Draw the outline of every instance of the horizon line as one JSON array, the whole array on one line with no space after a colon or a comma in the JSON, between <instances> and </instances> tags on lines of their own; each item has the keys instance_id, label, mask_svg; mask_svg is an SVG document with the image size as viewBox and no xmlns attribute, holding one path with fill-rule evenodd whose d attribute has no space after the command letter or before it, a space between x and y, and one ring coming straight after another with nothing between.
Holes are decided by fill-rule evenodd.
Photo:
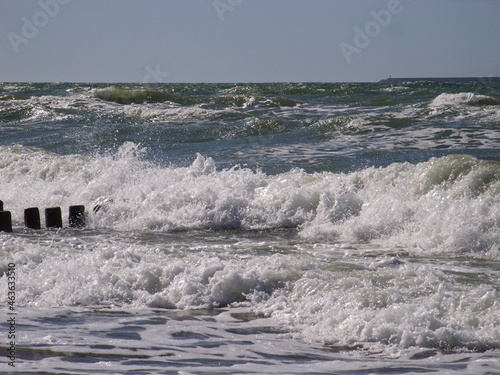
<instances>
[{"instance_id":1,"label":"horizon line","mask_svg":"<svg viewBox=\"0 0 500 375\"><path fill-rule=\"evenodd\" d=\"M432 82L482 82L486 81L495 82L500 82L500 77L497 76L457 77L391 77L372 81L183 81L161 82L147 82L147 83L136 81L51 81L10 81L0 81L0 84L25 83L42 84L61 84L65 83L82 84L123 84L146 85L177 84L285 84L293 83L298 84L302 83L313 84L336 83L381 83L404 82L423 82L427 81Z\"/></svg>"}]
</instances>

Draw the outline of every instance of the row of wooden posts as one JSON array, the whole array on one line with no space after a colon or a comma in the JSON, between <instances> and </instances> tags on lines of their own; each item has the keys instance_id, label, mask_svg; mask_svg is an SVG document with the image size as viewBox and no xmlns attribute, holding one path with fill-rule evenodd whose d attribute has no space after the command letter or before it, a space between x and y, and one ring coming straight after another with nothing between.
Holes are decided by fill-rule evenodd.
<instances>
[{"instance_id":1,"label":"row of wooden posts","mask_svg":"<svg viewBox=\"0 0 500 375\"><path fill-rule=\"evenodd\" d=\"M69 206L69 227L74 228L81 228L85 227L85 207L82 205ZM62 212L60 207L51 207L45 209L45 228L63 228L62 216ZM40 213L38 207L32 207L24 210L24 222L26 227L32 229L41 229ZM10 211L3 211L3 202L0 200L0 231L8 232L12 232L12 216Z\"/></svg>"}]
</instances>

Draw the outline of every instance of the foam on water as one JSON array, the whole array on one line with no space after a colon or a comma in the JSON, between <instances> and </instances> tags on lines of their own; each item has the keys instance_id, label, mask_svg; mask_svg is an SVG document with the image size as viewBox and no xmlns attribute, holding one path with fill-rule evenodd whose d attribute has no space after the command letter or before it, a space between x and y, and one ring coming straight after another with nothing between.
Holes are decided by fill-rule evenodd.
<instances>
[{"instance_id":1,"label":"foam on water","mask_svg":"<svg viewBox=\"0 0 500 375\"><path fill-rule=\"evenodd\" d=\"M182 311L81 309L24 309L23 317L37 323L32 326L25 326L27 338L31 343L24 348L22 360L18 362L16 370L26 374L61 372L75 374L122 374L128 372L146 374L168 373L185 374L218 374L222 373L241 374L287 374L378 373L394 373L463 374L472 375L497 373L500 367L494 353L457 353L444 355L432 354L433 350L422 350L414 355L395 359L386 357L366 356L358 358L352 353L344 353L317 345L282 338L282 330L274 319L259 317L247 308L236 308L211 311L203 310L187 313Z\"/></svg>"},{"instance_id":2,"label":"foam on water","mask_svg":"<svg viewBox=\"0 0 500 375\"><path fill-rule=\"evenodd\" d=\"M323 245L319 247L299 243L282 251L251 242L241 241L203 243L198 245L180 240L181 236L151 242L131 233L129 240L112 233L87 231L86 236L69 231L40 233L29 237L25 235L0 234L3 251L1 256L2 274L8 262L16 262L19 281L16 291L16 305L25 308L83 307L133 310L150 309L210 309L227 306L248 308L257 315L273 319L281 332L303 341L327 345L334 350L361 350L395 356L424 349L458 351L482 351L500 348L498 319L499 301L497 288L500 282L500 272L481 263L464 268L459 262L441 262L437 259L431 264L401 254L397 257L384 256L384 251L363 249L360 245ZM5 303L6 283L0 283L0 302Z\"/></svg>"},{"instance_id":3,"label":"foam on water","mask_svg":"<svg viewBox=\"0 0 500 375\"><path fill-rule=\"evenodd\" d=\"M20 312L22 364L32 371L64 371L71 373L155 372L161 365L187 372L331 373L333 368L348 372L427 372L485 373L498 371L500 256L500 168L498 156L498 104L493 94L472 85L436 85L427 83L396 86L375 84L205 85L1 85L0 198L13 215L14 233L0 233L0 276L13 261L17 269L16 302ZM61 205L66 227L68 205L85 204L87 229L30 230L23 227L23 209L34 206L43 208ZM6 306L7 282L0 282L0 304Z\"/></svg>"},{"instance_id":4,"label":"foam on water","mask_svg":"<svg viewBox=\"0 0 500 375\"><path fill-rule=\"evenodd\" d=\"M449 156L413 166L409 164L395 164L383 169L371 168L349 177L356 177L359 188L353 183L346 192L325 189L314 220L305 224L302 230L303 235L310 236L328 235L343 241L367 241L390 244L428 253L437 252L480 252L498 256L499 234L498 230L499 220L499 163L482 162L467 156Z\"/></svg>"},{"instance_id":5,"label":"foam on water","mask_svg":"<svg viewBox=\"0 0 500 375\"><path fill-rule=\"evenodd\" d=\"M132 143L126 143L115 155L88 157L55 155L39 150L17 146L1 147L1 179L0 195L13 212L14 221L20 222L25 207L83 204L91 208L105 201L103 208L96 213L88 213L91 227L130 231L137 230L172 231L202 229L247 229L298 228L302 236L308 238L328 238L343 242L363 242L404 247L417 252L429 253L451 252L497 257L500 243L500 167L498 162L479 160L465 154L431 159L427 162L414 165L407 163L395 163L386 168L371 168L346 174L324 173L306 173L298 168L276 175L268 175L258 170L235 167L218 171L214 161L199 154L190 167L163 167L141 160L145 150Z\"/></svg>"},{"instance_id":6,"label":"foam on water","mask_svg":"<svg viewBox=\"0 0 500 375\"><path fill-rule=\"evenodd\" d=\"M297 336L312 342L319 340L336 347L352 347L360 344L366 349L377 351L391 345L396 353L411 347L481 350L496 348L500 345L497 314L498 308L498 291L492 285L482 285L475 288L465 284L459 284L449 271L430 266L407 264L393 264L387 265L370 265L365 269L350 270L343 273L334 274L311 272L273 295L258 307L258 311L294 327Z\"/></svg>"},{"instance_id":7,"label":"foam on water","mask_svg":"<svg viewBox=\"0 0 500 375\"><path fill-rule=\"evenodd\" d=\"M471 92L461 92L463 93L453 94L445 93L441 94L434 99L430 105L432 107L448 106L465 105L477 106L486 105L500 105L500 101L499 100L489 96L476 94Z\"/></svg>"},{"instance_id":8,"label":"foam on water","mask_svg":"<svg viewBox=\"0 0 500 375\"><path fill-rule=\"evenodd\" d=\"M373 158L373 153L387 152L389 163L395 154L397 159L405 159L404 155L412 154L407 160L423 161L428 159L427 150L443 154L443 150L470 154L480 157L495 157L494 150L500 140L497 129L500 109L495 97L471 92L448 93L436 88L407 87L403 96L392 94L391 90L406 88L396 86L383 87L348 85L346 89L336 85L325 88L311 86L307 89L298 87L246 85L227 88L223 85L194 85L190 87L175 85L123 85L111 86L93 85L70 87L66 85L33 87L26 85L7 90L4 86L6 100L0 109L0 119L5 125L2 131L6 144L17 143L44 147L49 143L49 149L59 153L91 154L96 150L106 151L127 141L142 142L162 155L168 153L185 161L198 151L207 154L207 148L215 153L220 161L227 159L226 167L249 162L252 168L260 166L281 172L294 166L310 170L344 170L350 163L355 168L365 165L389 165L383 158ZM337 156L342 165L336 169L328 160ZM78 138L77 150L73 150L71 139ZM231 160L233 155L242 155L237 161ZM261 156L264 151L266 156L264 161ZM157 100L150 95L162 97ZM25 125L23 132L19 124ZM341 161L342 156L350 159ZM284 164L291 167L280 168Z\"/></svg>"},{"instance_id":9,"label":"foam on water","mask_svg":"<svg viewBox=\"0 0 500 375\"><path fill-rule=\"evenodd\" d=\"M198 155L189 167L163 167L142 160L143 148L127 142L115 155L89 157L57 155L20 146L0 147L0 193L6 208L12 211L15 226L22 227L23 208L84 204L87 208L89 230L103 231L167 233L180 231L234 229L245 231L294 228L304 240L322 241L394 249L421 256L463 255L480 259L498 260L500 239L500 167L497 162L482 161L469 156L449 156L414 165L397 163L385 168L371 168L347 174L321 173L308 174L298 168L275 176L238 167L218 171L214 160ZM172 246L114 240L113 235L97 240L92 237L53 236L45 232L28 240L22 236L2 237L2 245L7 254L12 253L19 264L26 263L26 289L19 294L20 302L33 306L115 304L173 308L203 307L225 305L245 300L249 294L257 302L271 293L274 297L258 309L300 327L299 320L308 319L303 335L312 337L328 331L322 325L334 324L334 337L346 337L342 345L357 341L396 342L402 346L419 344L426 337L430 345L447 333L437 329L450 326L446 316L456 311L456 304L471 306L460 312L472 319L473 311L486 310L485 323L469 323L480 327L484 345L496 346L489 329L496 304L495 290L485 286L471 292L470 301L460 300L464 291L442 272L427 266L393 263L369 266L359 274L331 280L331 275L312 272L322 265L308 256L297 258L278 254L267 257L225 259L224 252L235 251L233 247L208 246L178 254ZM427 337L418 327L429 326L436 314L444 319ZM431 285L420 300L414 286L414 277ZM444 299L444 290L451 291L448 307L435 311L433 301ZM388 325L384 332L375 332L365 324L378 320L380 326ZM354 328L349 326L349 313L354 308L359 309ZM314 323L316 314L323 316L335 315L337 324L322 319ZM453 339L464 344L468 339L459 332ZM292 304L279 307L283 293ZM370 273L385 287L374 288ZM298 311L306 311L313 315L294 318ZM487 301L481 308L471 302L475 299ZM39 274L46 275L43 285L37 282ZM97 212L91 212L95 205L101 206ZM421 311L408 314L420 305ZM282 308L289 312L282 317Z\"/></svg>"},{"instance_id":10,"label":"foam on water","mask_svg":"<svg viewBox=\"0 0 500 375\"><path fill-rule=\"evenodd\" d=\"M471 92L453 93L443 93L434 98L429 105L431 111L429 114L430 118L445 116L450 117L455 121L460 123L472 121L477 124L486 125L494 123L498 123L500 111L500 100L491 96L476 94Z\"/></svg>"}]
</instances>

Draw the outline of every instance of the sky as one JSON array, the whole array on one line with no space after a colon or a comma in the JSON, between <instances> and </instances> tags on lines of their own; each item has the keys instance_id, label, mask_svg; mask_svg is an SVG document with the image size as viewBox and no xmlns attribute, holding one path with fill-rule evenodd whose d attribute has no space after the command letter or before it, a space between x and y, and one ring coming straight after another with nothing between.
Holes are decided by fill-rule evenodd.
<instances>
[{"instance_id":1,"label":"sky","mask_svg":"<svg viewBox=\"0 0 500 375\"><path fill-rule=\"evenodd\" d=\"M500 0L0 0L0 82L187 82L371 82L390 77L480 77L496 76L500 65Z\"/></svg>"}]
</instances>

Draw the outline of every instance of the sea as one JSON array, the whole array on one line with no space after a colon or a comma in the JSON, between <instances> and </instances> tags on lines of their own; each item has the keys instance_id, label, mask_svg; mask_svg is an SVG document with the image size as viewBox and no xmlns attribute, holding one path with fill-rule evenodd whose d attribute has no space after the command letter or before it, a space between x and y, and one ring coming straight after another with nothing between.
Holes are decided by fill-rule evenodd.
<instances>
[{"instance_id":1,"label":"sea","mask_svg":"<svg viewBox=\"0 0 500 375\"><path fill-rule=\"evenodd\" d=\"M0 232L0 374L352 374L500 374L500 82L479 82L190 84L0 83L0 199L12 218L12 232ZM45 208L61 207L63 228L45 227ZM85 205L84 227L69 226L68 209L74 205ZM25 227L25 209L39 207L42 229Z\"/></svg>"}]
</instances>

